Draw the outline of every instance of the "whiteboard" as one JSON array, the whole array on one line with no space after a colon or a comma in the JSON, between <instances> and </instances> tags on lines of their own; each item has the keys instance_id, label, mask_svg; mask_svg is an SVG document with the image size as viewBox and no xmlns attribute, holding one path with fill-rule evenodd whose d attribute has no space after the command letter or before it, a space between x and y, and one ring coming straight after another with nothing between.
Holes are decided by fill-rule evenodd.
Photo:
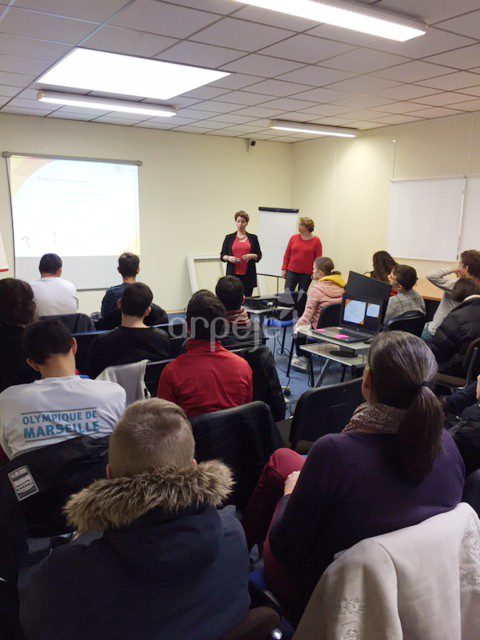
<instances>
[{"instance_id":1,"label":"whiteboard","mask_svg":"<svg viewBox=\"0 0 480 640\"><path fill-rule=\"evenodd\" d=\"M397 181L391 183L387 249L396 258L422 259L444 261L455 261L457 256L462 217L462 206L464 177L451 178Z\"/></svg>"},{"instance_id":2,"label":"whiteboard","mask_svg":"<svg viewBox=\"0 0 480 640\"><path fill-rule=\"evenodd\" d=\"M6 255L2 238L1 233L0 234L0 272L7 272L8 270L8 263L7 265Z\"/></svg>"},{"instance_id":3,"label":"whiteboard","mask_svg":"<svg viewBox=\"0 0 480 640\"><path fill-rule=\"evenodd\" d=\"M283 257L290 237L297 232L297 212L263 211L259 210L259 240L262 251L262 259L257 268L258 273L265 275L281 276Z\"/></svg>"},{"instance_id":4,"label":"whiteboard","mask_svg":"<svg viewBox=\"0 0 480 640\"><path fill-rule=\"evenodd\" d=\"M460 246L460 252L469 249L480 249L480 176L476 176L467 178L464 203L463 225Z\"/></svg>"}]
</instances>

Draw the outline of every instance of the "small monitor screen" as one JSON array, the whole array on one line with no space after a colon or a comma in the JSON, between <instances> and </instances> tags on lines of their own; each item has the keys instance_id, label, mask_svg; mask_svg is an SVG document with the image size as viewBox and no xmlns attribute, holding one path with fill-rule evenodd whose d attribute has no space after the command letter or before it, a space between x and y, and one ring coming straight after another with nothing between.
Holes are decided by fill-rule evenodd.
<instances>
[{"instance_id":1,"label":"small monitor screen","mask_svg":"<svg viewBox=\"0 0 480 640\"><path fill-rule=\"evenodd\" d=\"M344 303L341 324L346 327L360 331L374 334L380 329L382 310L382 301L378 299L363 299L358 296L353 297L346 294L344 297Z\"/></svg>"},{"instance_id":2,"label":"small monitor screen","mask_svg":"<svg viewBox=\"0 0 480 640\"><path fill-rule=\"evenodd\" d=\"M364 325L366 313L367 303L363 301L352 299L345 299L344 321L355 324L360 325Z\"/></svg>"}]
</instances>

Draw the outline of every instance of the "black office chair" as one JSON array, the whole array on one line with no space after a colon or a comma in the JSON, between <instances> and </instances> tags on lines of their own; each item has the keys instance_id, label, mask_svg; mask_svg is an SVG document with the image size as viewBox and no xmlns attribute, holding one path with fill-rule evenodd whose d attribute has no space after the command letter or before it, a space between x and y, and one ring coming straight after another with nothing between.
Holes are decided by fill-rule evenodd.
<instances>
[{"instance_id":1,"label":"black office chair","mask_svg":"<svg viewBox=\"0 0 480 640\"><path fill-rule=\"evenodd\" d=\"M172 362L173 358L160 361L152 362L148 362L145 369L144 380L145 385L151 397L157 397L158 384L161 374L166 366L171 362Z\"/></svg>"},{"instance_id":2,"label":"black office chair","mask_svg":"<svg viewBox=\"0 0 480 640\"><path fill-rule=\"evenodd\" d=\"M451 375L439 373L436 378L437 384L450 389L456 389L463 388L471 383L480 372L480 338L477 338L470 343L463 359L462 368L464 372L464 377L451 376Z\"/></svg>"},{"instance_id":3,"label":"black office chair","mask_svg":"<svg viewBox=\"0 0 480 640\"><path fill-rule=\"evenodd\" d=\"M468 503L477 513L480 518L480 469L478 469L469 475L465 483L463 495L463 501Z\"/></svg>"},{"instance_id":4,"label":"black office chair","mask_svg":"<svg viewBox=\"0 0 480 640\"><path fill-rule=\"evenodd\" d=\"M270 410L265 403L257 401L249 404L191 418L197 461L220 459L234 471L235 487L229 503L244 509L247 505L258 481L263 468L274 451L283 446L283 442Z\"/></svg>"},{"instance_id":5,"label":"black office chair","mask_svg":"<svg viewBox=\"0 0 480 640\"><path fill-rule=\"evenodd\" d=\"M416 311L408 311L393 319L385 328L385 330L390 331L396 330L408 333L421 337L425 325L426 319L425 314L420 314Z\"/></svg>"},{"instance_id":6,"label":"black office chair","mask_svg":"<svg viewBox=\"0 0 480 640\"><path fill-rule=\"evenodd\" d=\"M351 381L317 388L306 391L300 398L297 403L291 425L289 437L292 449L296 450L300 441L314 442L323 435L330 433L339 433L347 425L355 410L363 401L361 390L362 384L362 379L358 378Z\"/></svg>"},{"instance_id":7,"label":"black office chair","mask_svg":"<svg viewBox=\"0 0 480 640\"><path fill-rule=\"evenodd\" d=\"M48 316L42 316L41 319L58 319L66 328L69 333L74 334L95 331L95 326L91 318L87 315L83 313L76 313L72 314L67 314Z\"/></svg>"},{"instance_id":8,"label":"black office chair","mask_svg":"<svg viewBox=\"0 0 480 640\"><path fill-rule=\"evenodd\" d=\"M98 336L107 332L105 331L89 331L87 332L75 333L71 336L77 341L77 351L75 356L76 366L80 374L84 374L88 375L88 356L90 347L94 339Z\"/></svg>"}]
</instances>

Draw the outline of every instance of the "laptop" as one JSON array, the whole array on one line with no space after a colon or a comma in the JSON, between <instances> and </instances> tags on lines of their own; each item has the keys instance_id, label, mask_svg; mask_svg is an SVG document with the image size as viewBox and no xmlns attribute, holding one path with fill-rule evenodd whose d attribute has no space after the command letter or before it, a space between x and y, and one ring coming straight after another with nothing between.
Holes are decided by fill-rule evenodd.
<instances>
[{"instance_id":1,"label":"laptop","mask_svg":"<svg viewBox=\"0 0 480 640\"><path fill-rule=\"evenodd\" d=\"M316 330L319 334L329 338L333 338L345 343L364 341L370 339L380 331L383 317L383 299L377 298L354 295L346 292L343 297L340 318L339 326L333 327L328 327Z\"/></svg>"}]
</instances>

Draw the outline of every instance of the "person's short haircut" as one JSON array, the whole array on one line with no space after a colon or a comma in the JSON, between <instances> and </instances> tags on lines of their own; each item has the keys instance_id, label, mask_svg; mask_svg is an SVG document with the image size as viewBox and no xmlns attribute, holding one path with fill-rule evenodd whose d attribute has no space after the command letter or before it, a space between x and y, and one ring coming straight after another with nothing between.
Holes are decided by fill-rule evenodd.
<instances>
[{"instance_id":1,"label":"person's short haircut","mask_svg":"<svg viewBox=\"0 0 480 640\"><path fill-rule=\"evenodd\" d=\"M135 277L138 273L140 261L139 257L135 254L128 252L124 252L118 259L118 271L124 278L129 277Z\"/></svg>"},{"instance_id":2,"label":"person's short haircut","mask_svg":"<svg viewBox=\"0 0 480 640\"><path fill-rule=\"evenodd\" d=\"M191 298L187 306L186 315L187 324L190 330L190 336L195 339L206 340L213 339L217 328L219 332L222 319L225 322L226 309L220 300L211 292L207 290L198 290Z\"/></svg>"},{"instance_id":3,"label":"person's short haircut","mask_svg":"<svg viewBox=\"0 0 480 640\"><path fill-rule=\"evenodd\" d=\"M461 253L460 259L463 264L468 267L468 272L471 277L478 279L480 279L480 251L474 250L466 250Z\"/></svg>"},{"instance_id":4,"label":"person's short haircut","mask_svg":"<svg viewBox=\"0 0 480 640\"><path fill-rule=\"evenodd\" d=\"M236 221L238 217L243 217L248 225L250 219L248 214L244 211L239 211L234 214L234 220Z\"/></svg>"},{"instance_id":5,"label":"person's short haircut","mask_svg":"<svg viewBox=\"0 0 480 640\"><path fill-rule=\"evenodd\" d=\"M46 273L44 274L54 275L58 270L62 268L63 263L61 258L57 254L51 253L47 253L42 256L39 263L39 269L40 273Z\"/></svg>"},{"instance_id":6,"label":"person's short haircut","mask_svg":"<svg viewBox=\"0 0 480 640\"><path fill-rule=\"evenodd\" d=\"M190 423L184 411L174 403L156 398L131 403L113 431L109 443L109 460L114 477L130 477L164 467L172 467L181 468L190 466L194 457L195 444Z\"/></svg>"},{"instance_id":7,"label":"person's short haircut","mask_svg":"<svg viewBox=\"0 0 480 640\"><path fill-rule=\"evenodd\" d=\"M31 286L26 282L12 278L0 279L0 324L11 326L24 326L30 324L33 320L35 309L34 295Z\"/></svg>"},{"instance_id":8,"label":"person's short haircut","mask_svg":"<svg viewBox=\"0 0 480 640\"><path fill-rule=\"evenodd\" d=\"M315 227L314 221L310 218L306 217L300 217L299 222L299 224L305 226L311 234L314 230L314 226Z\"/></svg>"},{"instance_id":9,"label":"person's short haircut","mask_svg":"<svg viewBox=\"0 0 480 640\"><path fill-rule=\"evenodd\" d=\"M412 267L408 265L397 265L392 269L392 274L397 282L402 286L404 290L408 291L412 290L418 279L416 270Z\"/></svg>"},{"instance_id":10,"label":"person's short haircut","mask_svg":"<svg viewBox=\"0 0 480 640\"><path fill-rule=\"evenodd\" d=\"M120 305L121 311L126 315L143 318L153 299L153 294L150 288L146 285L142 283L132 283L125 288L122 295Z\"/></svg>"},{"instance_id":11,"label":"person's short haircut","mask_svg":"<svg viewBox=\"0 0 480 640\"><path fill-rule=\"evenodd\" d=\"M47 319L39 321L29 326L26 330L24 337L24 348L27 357L37 364L44 364L51 356L68 354L72 348L72 339L65 326L57 319Z\"/></svg>"},{"instance_id":12,"label":"person's short haircut","mask_svg":"<svg viewBox=\"0 0 480 640\"><path fill-rule=\"evenodd\" d=\"M480 285L477 281L470 277L462 277L457 280L454 285L451 291L451 297L455 302L460 303L464 301L468 297L472 295L480 294Z\"/></svg>"},{"instance_id":13,"label":"person's short haircut","mask_svg":"<svg viewBox=\"0 0 480 640\"><path fill-rule=\"evenodd\" d=\"M224 276L218 280L215 291L216 295L227 311L234 311L240 309L241 307L244 295L244 287L240 279L235 276Z\"/></svg>"}]
</instances>

